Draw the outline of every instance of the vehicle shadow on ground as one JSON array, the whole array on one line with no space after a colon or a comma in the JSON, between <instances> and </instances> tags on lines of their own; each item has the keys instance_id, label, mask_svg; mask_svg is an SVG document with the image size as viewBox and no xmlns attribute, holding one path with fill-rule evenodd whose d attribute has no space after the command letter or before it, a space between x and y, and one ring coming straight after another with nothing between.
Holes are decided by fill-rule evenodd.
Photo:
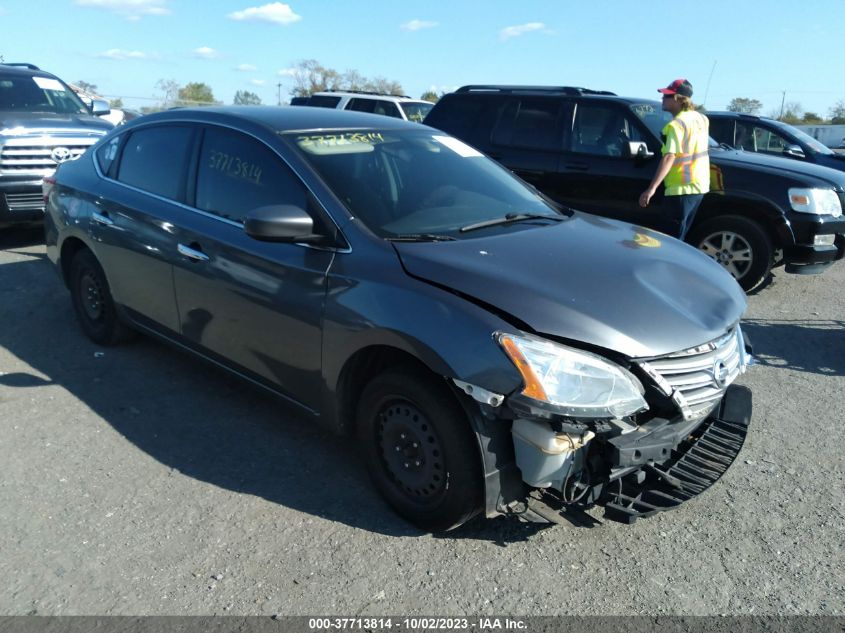
<instances>
[{"instance_id":1,"label":"vehicle shadow on ground","mask_svg":"<svg viewBox=\"0 0 845 633\"><path fill-rule=\"evenodd\" d=\"M773 320L764 320L749 319L742 322L742 327L748 338L752 342L754 357L757 363L762 365L812 373L828 376L845 376L845 321L821 319Z\"/></svg>"},{"instance_id":2,"label":"vehicle shadow on ground","mask_svg":"<svg viewBox=\"0 0 845 633\"><path fill-rule=\"evenodd\" d=\"M256 496L285 507L372 532L399 537L416 537L425 535L394 514L371 485L352 438L337 436L268 394L167 345L144 337L119 347L101 348L84 337L75 320L68 294L44 256L0 265L0 299L5 307L0 325L0 344L32 370L14 369L0 377L1 389L30 389L51 384L60 386L145 453L177 473L235 492ZM483 540L503 545L527 539L543 527L508 519L476 520L442 538Z\"/></svg>"}]
</instances>

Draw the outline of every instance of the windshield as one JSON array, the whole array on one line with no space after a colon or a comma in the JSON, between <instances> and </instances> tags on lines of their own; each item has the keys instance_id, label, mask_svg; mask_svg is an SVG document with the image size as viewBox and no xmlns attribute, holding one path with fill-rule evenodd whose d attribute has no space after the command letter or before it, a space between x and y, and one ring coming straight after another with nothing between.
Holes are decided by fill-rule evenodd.
<instances>
[{"instance_id":1,"label":"windshield","mask_svg":"<svg viewBox=\"0 0 845 633\"><path fill-rule=\"evenodd\" d=\"M407 120L421 123L425 117L433 107L433 104L429 103L423 103L419 102L417 103L401 103L399 104L406 116Z\"/></svg>"},{"instance_id":2,"label":"windshield","mask_svg":"<svg viewBox=\"0 0 845 633\"><path fill-rule=\"evenodd\" d=\"M459 229L467 225L505 217L509 214L535 214L559 218L560 214L538 194L497 164L463 142L445 135L422 130L346 130L333 132L296 133L288 135L299 150L354 216L362 221L377 235L387 238L412 235L469 237ZM516 223L506 223L487 230L505 230Z\"/></svg>"},{"instance_id":3,"label":"windshield","mask_svg":"<svg viewBox=\"0 0 845 633\"><path fill-rule=\"evenodd\" d=\"M25 112L42 112L60 114L89 114L88 110L80 99L60 81L54 78L22 75L0 74L0 111Z\"/></svg>"},{"instance_id":4,"label":"windshield","mask_svg":"<svg viewBox=\"0 0 845 633\"><path fill-rule=\"evenodd\" d=\"M787 131L795 137L801 142L808 146L814 151L820 154L836 154L829 148L820 142L799 129L787 124L780 124L777 126Z\"/></svg>"}]
</instances>

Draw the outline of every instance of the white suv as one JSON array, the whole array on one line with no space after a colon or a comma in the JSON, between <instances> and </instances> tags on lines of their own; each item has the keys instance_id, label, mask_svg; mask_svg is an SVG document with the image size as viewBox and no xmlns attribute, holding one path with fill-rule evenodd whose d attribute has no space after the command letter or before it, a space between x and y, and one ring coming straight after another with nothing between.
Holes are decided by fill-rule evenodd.
<instances>
[{"instance_id":1,"label":"white suv","mask_svg":"<svg viewBox=\"0 0 845 633\"><path fill-rule=\"evenodd\" d=\"M416 100L406 96L399 96L377 93L349 91L337 91L329 90L313 94L304 105L365 112L379 114L416 122L421 122L432 108L434 103L422 100Z\"/></svg>"}]
</instances>

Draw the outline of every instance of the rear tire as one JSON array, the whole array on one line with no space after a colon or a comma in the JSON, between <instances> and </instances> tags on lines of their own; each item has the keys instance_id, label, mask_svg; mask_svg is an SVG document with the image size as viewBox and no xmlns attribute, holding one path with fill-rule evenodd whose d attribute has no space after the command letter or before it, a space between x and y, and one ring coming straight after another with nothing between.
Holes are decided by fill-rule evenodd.
<instances>
[{"instance_id":1,"label":"rear tire","mask_svg":"<svg viewBox=\"0 0 845 633\"><path fill-rule=\"evenodd\" d=\"M84 248L74 256L70 267L69 286L75 313L84 332L93 342L105 346L113 346L129 338L132 333L120 320L111 293L109 285L101 266L92 252Z\"/></svg>"},{"instance_id":2,"label":"rear tire","mask_svg":"<svg viewBox=\"0 0 845 633\"><path fill-rule=\"evenodd\" d=\"M746 292L751 291L763 282L769 274L774 262L774 246L770 237L758 223L745 217L733 215L724 215L709 219L694 227L688 236L687 241L721 264L737 281Z\"/></svg>"},{"instance_id":3,"label":"rear tire","mask_svg":"<svg viewBox=\"0 0 845 633\"><path fill-rule=\"evenodd\" d=\"M466 522L481 510L483 501L483 481L478 444L466 415L445 384L423 371L412 368L397 368L386 371L372 380L364 390L357 411L357 429L359 445L367 464L370 475L376 487L398 514L425 531L437 532L452 529Z\"/></svg>"}]
</instances>

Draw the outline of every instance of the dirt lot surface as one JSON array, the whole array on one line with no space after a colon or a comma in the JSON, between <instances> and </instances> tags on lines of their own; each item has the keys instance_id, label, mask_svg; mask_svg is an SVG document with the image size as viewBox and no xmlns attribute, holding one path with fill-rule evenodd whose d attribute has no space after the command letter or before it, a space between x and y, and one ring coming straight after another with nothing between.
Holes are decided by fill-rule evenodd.
<instances>
[{"instance_id":1,"label":"dirt lot surface","mask_svg":"<svg viewBox=\"0 0 845 633\"><path fill-rule=\"evenodd\" d=\"M750 435L739 459L715 487L679 509L629 526L609 522L595 529L529 526L510 519L478 520L441 537L417 532L393 514L374 491L350 441L312 428L267 396L170 347L148 339L104 350L87 341L76 324L67 292L51 268L38 234L15 231L0 236L0 615L289 614L516 614L845 614L845 265L840 263L821 276L800 277L777 271L771 284L750 298L745 328L760 363L740 379L754 390L755 408Z\"/></svg>"}]
</instances>

